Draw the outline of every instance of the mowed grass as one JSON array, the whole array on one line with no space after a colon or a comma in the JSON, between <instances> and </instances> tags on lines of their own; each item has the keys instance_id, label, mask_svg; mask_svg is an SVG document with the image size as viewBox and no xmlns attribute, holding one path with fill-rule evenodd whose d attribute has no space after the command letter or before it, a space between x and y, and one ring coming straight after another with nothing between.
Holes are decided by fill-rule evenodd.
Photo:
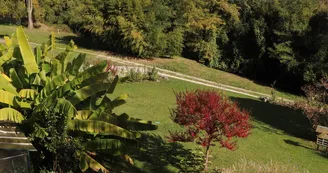
<instances>
[{"instance_id":1,"label":"mowed grass","mask_svg":"<svg viewBox=\"0 0 328 173\"><path fill-rule=\"evenodd\" d=\"M252 111L252 122L253 128L249 137L245 139L238 139L238 149L235 151L229 151L223 148L213 147L211 154L212 168L216 167L220 168L224 167L228 167L238 162L242 159L264 162L268 162L272 160L276 162L293 165L302 169L306 169L315 173L326 172L328 165L327 158L319 152L315 151L315 134L311 131L311 127L307 119L299 112L282 107L268 104L252 98L229 93L225 93L232 99L240 103L240 106ZM197 85L175 80L169 80L171 81L131 83L127 83L119 84L114 94L118 95L126 92L130 96L127 100L127 103L116 110L117 113L125 112L134 117L150 120L159 124L158 130L147 132L141 142L142 152L132 154L136 161L136 167L133 172L162 172L164 173L177 172L180 160L186 156L191 154L189 149L195 149L196 145L191 143L181 144L167 143L165 136L169 135L169 131L181 130L181 127L173 123L170 118L170 108L175 107L175 99L174 92L184 91L185 89L208 88ZM156 59L153 61L138 61L180 72L227 84L265 93L270 93L271 89L267 87L259 85L247 79L231 74L217 70L211 69L189 60L181 58L175 58L173 59ZM42 43L46 41L50 32L36 29L31 31L26 31L30 42ZM58 47L64 47L64 44L71 38L77 38L74 34L66 33L61 33L57 35ZM11 35L15 30L16 26L0 26L0 35ZM288 98L293 98L294 96L284 93L278 92L278 95ZM81 42L76 42L78 46Z\"/></svg>"},{"instance_id":2,"label":"mowed grass","mask_svg":"<svg viewBox=\"0 0 328 173\"><path fill-rule=\"evenodd\" d=\"M166 58L155 58L151 60L147 59L136 59L130 57L132 61L154 66L170 70L197 77L203 78L208 80L241 88L263 93L267 94L271 94L272 88L268 86L264 86L246 78L241 77L233 74L222 71L207 67L195 61L180 57ZM86 38L77 36L76 34L64 32L56 33L55 31L57 47L64 48L69 41L74 40L79 49L86 52L104 54L111 53L99 49L99 43L93 42L91 38ZM46 30L38 29L31 29L33 30L24 29L28 37L30 42L41 43L47 41L51 32ZM0 25L0 38L6 35L10 35L15 32L16 26ZM295 95L280 91L274 90L278 96L288 99L297 100L301 99L300 97ZM91 56L87 56L91 59L94 58Z\"/></svg>"},{"instance_id":3,"label":"mowed grass","mask_svg":"<svg viewBox=\"0 0 328 173\"><path fill-rule=\"evenodd\" d=\"M27 36L28 36L28 40L29 42L40 43L47 42L49 39L50 34L51 36L51 31L47 30L39 29L34 29L30 30L26 28L24 30ZM3 36L10 36L14 33L16 32L16 28L19 27L14 25L8 26L10 25L0 25L0 35L1 39ZM62 39L70 37L75 37L75 34L71 33L63 32L54 32L57 38L56 44L57 43L59 47L65 47L67 42L60 41L62 40Z\"/></svg>"},{"instance_id":4,"label":"mowed grass","mask_svg":"<svg viewBox=\"0 0 328 173\"><path fill-rule=\"evenodd\" d=\"M328 161L324 154L316 151L315 136L307 119L302 113L287 108L269 104L250 98L230 93L224 93L234 100L240 103L240 106L251 111L251 122L253 126L250 136L245 139L238 139L238 150L232 151L217 146L212 148L211 168L217 167L219 168L228 167L237 163L242 159L256 161L264 163L272 161L284 164L293 165L301 169L305 169L311 172L317 173L324 172L328 169ZM180 144L167 143L165 136L169 135L169 131L181 130L181 127L171 121L170 116L170 109L175 107L175 99L174 92L201 88L210 89L199 85L174 80L169 81L153 82L127 83L119 84L116 89L114 94L117 95L124 93L130 94L126 104L119 107L115 112L120 113L125 112L134 117L152 121L156 123L160 123L157 130L148 133L147 143L143 148L143 152L135 154L134 158L139 161L136 162L137 168L132 172L177 172L180 160L190 153L189 149L194 149L198 146L192 143Z\"/></svg>"},{"instance_id":5,"label":"mowed grass","mask_svg":"<svg viewBox=\"0 0 328 173\"><path fill-rule=\"evenodd\" d=\"M273 91L280 97L293 100L297 100L302 99L301 97L285 92L274 89L271 87L262 85L252 80L230 73L223 71L211 68L208 67L193 60L188 59L181 57L175 56L171 58L155 58L150 60L144 59L132 59L132 61L149 65L151 65L180 73L197 77L201 78L215 82L233 86L245 89L262 93L269 94Z\"/></svg>"}]
</instances>

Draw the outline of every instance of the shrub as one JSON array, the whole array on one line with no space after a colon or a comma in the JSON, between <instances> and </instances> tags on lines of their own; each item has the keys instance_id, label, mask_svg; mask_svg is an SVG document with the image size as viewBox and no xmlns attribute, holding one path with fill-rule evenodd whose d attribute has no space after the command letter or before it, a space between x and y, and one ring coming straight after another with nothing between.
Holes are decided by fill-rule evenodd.
<instances>
[{"instance_id":1,"label":"shrub","mask_svg":"<svg viewBox=\"0 0 328 173\"><path fill-rule=\"evenodd\" d=\"M214 91L197 90L193 91L188 91L176 94L177 108L173 109L171 114L173 122L185 127L186 131L184 132L170 132L169 140L172 141L191 142L195 141L202 146L205 147L205 172L207 172L210 153L210 147L215 145L216 142L227 149L232 150L236 149L236 142L232 142L231 139L235 137L247 137L250 129L249 118L249 113L244 110L240 110L237 104L229 100L224 96Z\"/></svg>"},{"instance_id":2,"label":"shrub","mask_svg":"<svg viewBox=\"0 0 328 173\"><path fill-rule=\"evenodd\" d=\"M128 74L123 74L121 75L126 75L119 81L124 82L140 82L146 80L153 81L157 81L159 79L158 72L154 66L152 69L153 70L147 70L147 68L140 69L137 67L135 68L130 68L127 73Z\"/></svg>"},{"instance_id":3,"label":"shrub","mask_svg":"<svg viewBox=\"0 0 328 173\"><path fill-rule=\"evenodd\" d=\"M154 66L152 69L152 70L147 72L148 78L148 80L153 81L157 81L159 77L158 76L158 72Z\"/></svg>"},{"instance_id":4,"label":"shrub","mask_svg":"<svg viewBox=\"0 0 328 173\"><path fill-rule=\"evenodd\" d=\"M201 148L196 148L192 153L191 155L187 155L187 156L181 159L180 164L180 169L179 173L198 173L203 171L204 169L204 162L205 157L204 153Z\"/></svg>"},{"instance_id":5,"label":"shrub","mask_svg":"<svg viewBox=\"0 0 328 173\"><path fill-rule=\"evenodd\" d=\"M140 82L144 80L146 78L144 73L137 69L135 69L131 68L131 70L130 68L126 76L124 76L121 80L121 82Z\"/></svg>"}]
</instances>

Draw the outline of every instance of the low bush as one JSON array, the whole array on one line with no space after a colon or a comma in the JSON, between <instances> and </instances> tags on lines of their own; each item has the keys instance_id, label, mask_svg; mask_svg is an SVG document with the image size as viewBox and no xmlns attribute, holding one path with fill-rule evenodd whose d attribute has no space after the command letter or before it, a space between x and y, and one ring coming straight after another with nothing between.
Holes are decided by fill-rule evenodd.
<instances>
[{"instance_id":1,"label":"low bush","mask_svg":"<svg viewBox=\"0 0 328 173\"><path fill-rule=\"evenodd\" d=\"M120 74L122 75L125 76L120 79L120 82L124 83L125 82L139 82L147 80L150 81L157 81L159 80L158 71L154 66L152 69L153 70L148 70L145 68L142 69L138 68L131 68L127 70L129 71L124 74Z\"/></svg>"}]
</instances>

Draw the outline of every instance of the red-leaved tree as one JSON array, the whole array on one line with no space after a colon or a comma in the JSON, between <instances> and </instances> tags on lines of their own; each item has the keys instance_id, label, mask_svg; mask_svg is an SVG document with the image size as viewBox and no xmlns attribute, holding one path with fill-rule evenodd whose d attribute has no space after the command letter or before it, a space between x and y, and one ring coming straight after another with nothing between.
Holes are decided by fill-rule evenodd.
<instances>
[{"instance_id":1,"label":"red-leaved tree","mask_svg":"<svg viewBox=\"0 0 328 173\"><path fill-rule=\"evenodd\" d=\"M185 127L186 131L182 132L170 132L169 141L172 142L178 141L183 142L196 142L204 147L206 152L205 159L205 172L207 171L209 159L210 147L217 143L230 150L236 149L236 142L231 140L235 137L247 137L251 128L249 122L249 112L245 110L241 110L236 103L232 102L226 97L214 91L198 90L193 91L188 91L176 94L177 107L173 109L171 115L174 122Z\"/></svg>"}]
</instances>

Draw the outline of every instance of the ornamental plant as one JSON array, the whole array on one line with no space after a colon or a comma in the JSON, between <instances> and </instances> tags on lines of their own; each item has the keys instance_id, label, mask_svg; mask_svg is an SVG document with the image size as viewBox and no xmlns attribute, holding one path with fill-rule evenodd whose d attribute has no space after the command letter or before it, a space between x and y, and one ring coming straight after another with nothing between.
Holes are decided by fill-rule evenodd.
<instances>
[{"instance_id":1,"label":"ornamental plant","mask_svg":"<svg viewBox=\"0 0 328 173\"><path fill-rule=\"evenodd\" d=\"M217 143L222 147L232 150L236 149L236 141L232 139L238 137L242 137L244 138L248 136L251 127L249 123L249 112L243 109L241 110L236 103L231 101L225 96L214 91L198 90L193 91L189 91L178 93L176 95L176 99L177 107L171 111L171 116L172 120L186 129L184 132L170 132L169 141L173 142L177 141L184 142L195 142L205 148L205 164L204 171L207 173L210 153L210 147L215 145Z\"/></svg>"},{"instance_id":2,"label":"ornamental plant","mask_svg":"<svg viewBox=\"0 0 328 173\"><path fill-rule=\"evenodd\" d=\"M89 171L108 173L110 168L106 161L118 156L124 156L125 160L132 162L126 151L134 147L141 134L137 131L157 129L151 122L129 117L126 113L117 115L112 111L117 107L125 103L126 93L118 97L113 97L113 93L118 81L118 76L113 76L113 71L106 60L85 69L80 70L85 61L86 55L73 53L76 48L72 40L63 52L55 55L55 36L51 36L49 42L36 47L33 52L22 27L18 27L12 37L4 37L5 44L0 44L0 123L15 125L30 139L37 151L38 157L32 161L39 167L34 167L36 173L42 168L56 172L84 172Z\"/></svg>"}]
</instances>

